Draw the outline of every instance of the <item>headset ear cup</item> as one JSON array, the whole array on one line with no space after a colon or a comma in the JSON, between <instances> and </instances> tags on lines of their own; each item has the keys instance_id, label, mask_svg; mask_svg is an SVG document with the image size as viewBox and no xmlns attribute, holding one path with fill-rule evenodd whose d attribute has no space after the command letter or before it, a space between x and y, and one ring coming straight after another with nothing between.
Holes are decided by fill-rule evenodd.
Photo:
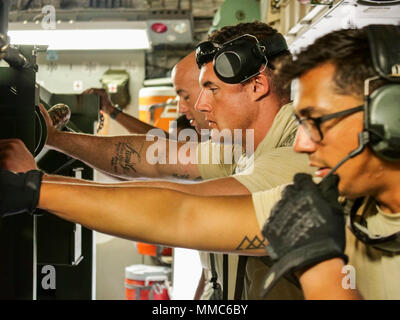
<instances>
[{"instance_id":1,"label":"headset ear cup","mask_svg":"<svg viewBox=\"0 0 400 320\"><path fill-rule=\"evenodd\" d=\"M243 67L242 60L240 56L236 51L230 50L228 51L222 51L214 57L213 67L215 72L219 79L224 82L232 84L239 83L241 80L241 75Z\"/></svg>"},{"instance_id":2,"label":"headset ear cup","mask_svg":"<svg viewBox=\"0 0 400 320\"><path fill-rule=\"evenodd\" d=\"M230 45L220 51L214 58L214 70L219 79L226 83L237 84L242 82L257 74L261 65L263 60L260 57L256 58L253 51L255 46L247 41L239 41L233 45Z\"/></svg>"},{"instance_id":3,"label":"headset ear cup","mask_svg":"<svg viewBox=\"0 0 400 320\"><path fill-rule=\"evenodd\" d=\"M367 128L371 135L370 143L369 144L374 153L383 159L391 161L400 161L400 84L389 84L381 87L376 90L370 95L368 104L369 112Z\"/></svg>"}]
</instances>

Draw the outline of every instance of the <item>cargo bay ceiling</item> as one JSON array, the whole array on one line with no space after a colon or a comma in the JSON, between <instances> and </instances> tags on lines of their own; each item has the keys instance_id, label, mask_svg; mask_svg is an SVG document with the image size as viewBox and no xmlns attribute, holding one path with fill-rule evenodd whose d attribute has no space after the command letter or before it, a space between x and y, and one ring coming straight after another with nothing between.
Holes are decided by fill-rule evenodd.
<instances>
[{"instance_id":1,"label":"cargo bay ceiling","mask_svg":"<svg viewBox=\"0 0 400 320\"><path fill-rule=\"evenodd\" d=\"M42 8L47 5L53 5L56 11L57 24L61 26L73 22L77 24L91 22L97 23L104 21L103 23L140 21L147 24L149 29L153 22L162 22L166 24L174 22L174 26L179 26L179 21L184 21L190 28L188 32L176 33L170 36L166 33L158 35L153 32L150 38L152 46L146 53L146 79L159 78L169 76L170 69L178 60L192 50L196 43L205 39L210 28L214 17L224 0L102 0L13 0L8 22L13 23L38 24L43 17Z\"/></svg>"},{"instance_id":2,"label":"cargo bay ceiling","mask_svg":"<svg viewBox=\"0 0 400 320\"><path fill-rule=\"evenodd\" d=\"M192 21L194 41L198 41L203 39L207 33L212 23L215 13L225 0L116 0L13 0L10 15L10 22L16 22L31 21L40 18L42 14L41 9L47 5L51 5L55 7L57 15L57 20L62 21L124 21L140 21L168 19L187 19Z\"/></svg>"}]
</instances>

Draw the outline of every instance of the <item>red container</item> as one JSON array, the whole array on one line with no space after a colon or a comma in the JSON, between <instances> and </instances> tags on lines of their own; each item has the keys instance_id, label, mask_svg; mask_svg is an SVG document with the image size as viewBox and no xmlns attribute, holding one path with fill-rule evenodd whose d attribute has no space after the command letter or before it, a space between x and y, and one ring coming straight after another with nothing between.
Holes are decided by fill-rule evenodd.
<instances>
[{"instance_id":1,"label":"red container","mask_svg":"<svg viewBox=\"0 0 400 320\"><path fill-rule=\"evenodd\" d=\"M171 272L171 268L159 266L139 265L133 265L125 268L125 284L126 300L170 300L168 289L168 278Z\"/></svg>"}]
</instances>

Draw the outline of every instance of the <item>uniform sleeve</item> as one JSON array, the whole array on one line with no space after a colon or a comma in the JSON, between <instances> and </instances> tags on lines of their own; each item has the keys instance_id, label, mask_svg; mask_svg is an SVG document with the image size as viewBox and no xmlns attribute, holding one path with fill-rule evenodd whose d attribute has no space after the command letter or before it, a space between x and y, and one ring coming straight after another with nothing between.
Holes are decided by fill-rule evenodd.
<instances>
[{"instance_id":1,"label":"uniform sleeve","mask_svg":"<svg viewBox=\"0 0 400 320\"><path fill-rule=\"evenodd\" d=\"M215 143L212 143L210 139L209 141L203 142L199 144L196 150L197 165L201 176L204 180L209 179L220 178L227 177L232 175L236 166L234 162L233 152L233 148L231 145L227 145Z\"/></svg>"},{"instance_id":2,"label":"uniform sleeve","mask_svg":"<svg viewBox=\"0 0 400 320\"><path fill-rule=\"evenodd\" d=\"M281 198L281 194L283 190L288 184L284 184L268 190L266 191L258 192L252 194L252 199L254 208L259 225L261 230L268 217L269 219L271 209Z\"/></svg>"},{"instance_id":3,"label":"uniform sleeve","mask_svg":"<svg viewBox=\"0 0 400 320\"><path fill-rule=\"evenodd\" d=\"M306 155L294 152L293 147L281 147L257 158L253 163L252 169L250 167L243 172L232 176L236 179L248 189L252 193L270 189L280 185L292 182L295 174L300 172L311 173L316 171L308 165L308 159Z\"/></svg>"},{"instance_id":4,"label":"uniform sleeve","mask_svg":"<svg viewBox=\"0 0 400 320\"><path fill-rule=\"evenodd\" d=\"M257 192L252 194L252 198L253 204L257 219L261 229L265 223L265 221L269 218L271 210L276 203L281 199L281 195L286 186L292 183L287 183L278 186L274 188L264 191ZM314 183L318 183L322 180L319 178L313 178Z\"/></svg>"}]
</instances>

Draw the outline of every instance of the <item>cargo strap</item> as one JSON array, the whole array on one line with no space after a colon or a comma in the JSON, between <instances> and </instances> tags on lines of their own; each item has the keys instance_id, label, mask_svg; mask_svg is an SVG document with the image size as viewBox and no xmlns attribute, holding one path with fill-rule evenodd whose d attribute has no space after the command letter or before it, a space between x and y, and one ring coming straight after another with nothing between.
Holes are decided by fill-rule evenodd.
<instances>
[{"instance_id":1,"label":"cargo strap","mask_svg":"<svg viewBox=\"0 0 400 320\"><path fill-rule=\"evenodd\" d=\"M229 255L225 254L223 256L223 294L223 300L227 300L228 298L228 278L229 274L228 265L228 256Z\"/></svg>"},{"instance_id":2,"label":"cargo strap","mask_svg":"<svg viewBox=\"0 0 400 320\"><path fill-rule=\"evenodd\" d=\"M240 256L239 258L237 270L236 279L236 284L235 289L234 300L240 300L242 299L242 295L244 283L245 272L247 261L247 256Z\"/></svg>"},{"instance_id":3,"label":"cargo strap","mask_svg":"<svg viewBox=\"0 0 400 320\"><path fill-rule=\"evenodd\" d=\"M217 282L218 278L218 275L216 271L215 264L215 255L212 253L210 253L210 261L212 277L210 281L213 285L212 287L213 289L213 293L210 298L210 300L221 300L222 298L221 291L221 287L219 283Z\"/></svg>"}]
</instances>

